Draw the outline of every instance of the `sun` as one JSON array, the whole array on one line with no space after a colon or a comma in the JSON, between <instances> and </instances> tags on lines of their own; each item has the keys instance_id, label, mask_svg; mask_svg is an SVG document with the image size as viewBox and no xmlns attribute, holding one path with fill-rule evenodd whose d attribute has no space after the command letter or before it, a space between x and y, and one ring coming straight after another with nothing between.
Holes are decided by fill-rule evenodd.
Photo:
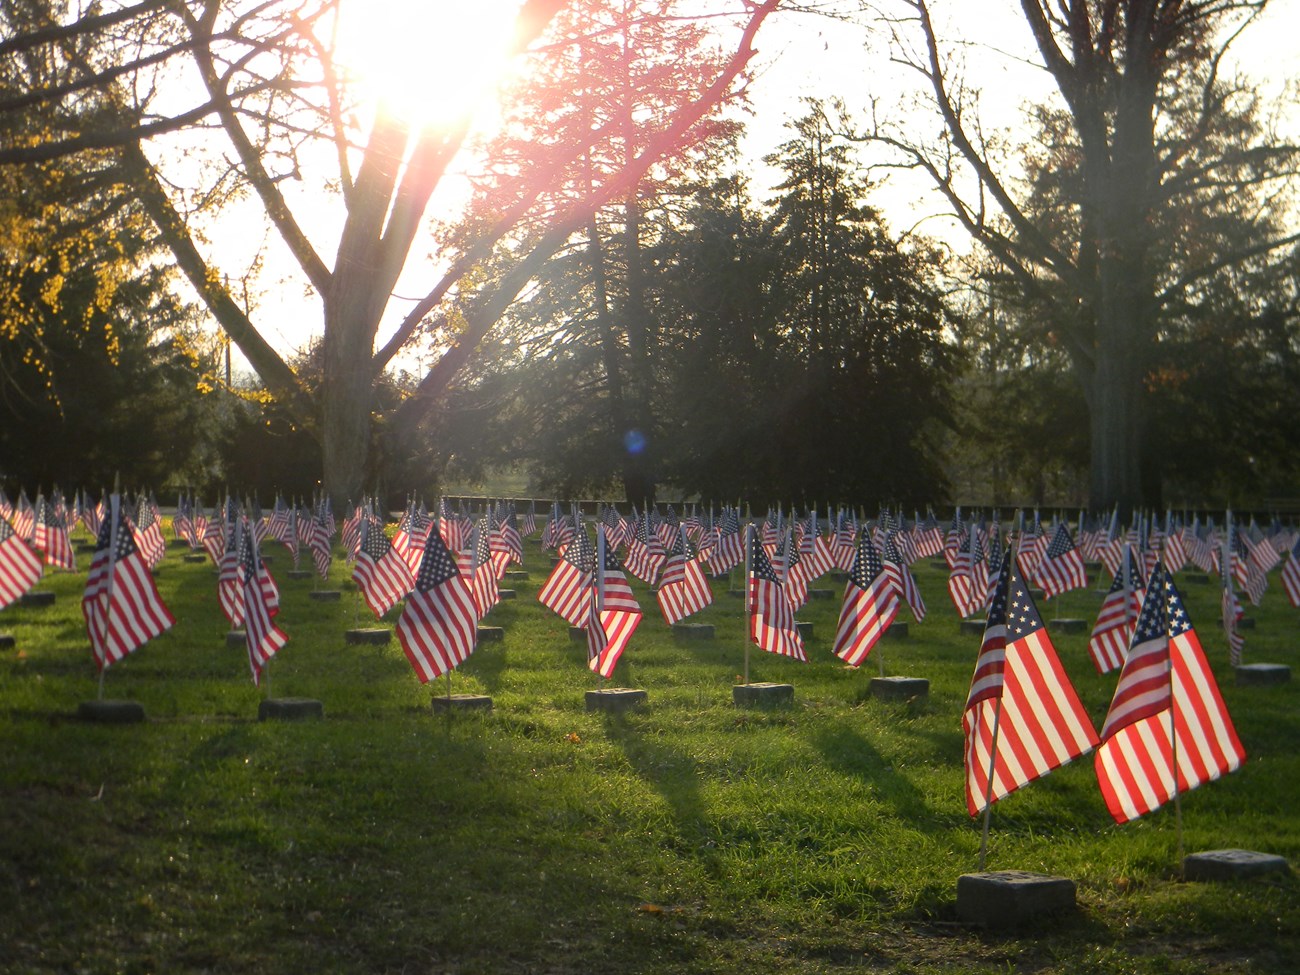
<instances>
[{"instance_id":1,"label":"sun","mask_svg":"<svg viewBox=\"0 0 1300 975\"><path fill-rule=\"evenodd\" d=\"M521 0L341 0L337 40L338 60L355 79L368 102L382 104L414 126L450 126L474 111L508 72L510 42Z\"/></svg>"}]
</instances>

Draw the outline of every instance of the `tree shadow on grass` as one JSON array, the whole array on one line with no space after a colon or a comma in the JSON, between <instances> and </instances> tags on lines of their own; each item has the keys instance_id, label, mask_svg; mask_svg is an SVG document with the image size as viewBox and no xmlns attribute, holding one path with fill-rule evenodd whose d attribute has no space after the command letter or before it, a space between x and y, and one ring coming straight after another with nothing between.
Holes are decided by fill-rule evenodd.
<instances>
[{"instance_id":1,"label":"tree shadow on grass","mask_svg":"<svg viewBox=\"0 0 1300 975\"><path fill-rule=\"evenodd\" d=\"M820 751L827 765L838 772L870 784L881 800L893 806L899 816L914 823L935 821L937 814L929 808L922 793L882 755L859 730L843 725L818 728L809 739Z\"/></svg>"}]
</instances>

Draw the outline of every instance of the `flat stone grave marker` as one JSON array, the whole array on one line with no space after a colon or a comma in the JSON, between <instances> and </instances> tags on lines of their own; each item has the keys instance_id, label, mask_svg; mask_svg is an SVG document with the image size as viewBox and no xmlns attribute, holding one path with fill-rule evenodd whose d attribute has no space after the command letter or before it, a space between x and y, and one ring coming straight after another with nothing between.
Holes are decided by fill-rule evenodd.
<instances>
[{"instance_id":1,"label":"flat stone grave marker","mask_svg":"<svg viewBox=\"0 0 1300 975\"><path fill-rule=\"evenodd\" d=\"M123 724L144 722L145 718L144 708L139 702L128 700L110 700L83 701L78 705L77 716L78 720L109 724Z\"/></svg>"},{"instance_id":2,"label":"flat stone grave marker","mask_svg":"<svg viewBox=\"0 0 1300 975\"><path fill-rule=\"evenodd\" d=\"M1183 581L1195 584L1207 584L1211 581L1208 573L1194 572L1183 574Z\"/></svg>"},{"instance_id":3,"label":"flat stone grave marker","mask_svg":"<svg viewBox=\"0 0 1300 975\"><path fill-rule=\"evenodd\" d=\"M738 706L753 706L766 707L793 703L794 695L794 686L786 683L762 682L733 685L733 703Z\"/></svg>"},{"instance_id":4,"label":"flat stone grave marker","mask_svg":"<svg viewBox=\"0 0 1300 975\"><path fill-rule=\"evenodd\" d=\"M388 644L391 640L391 630L387 628L356 628L345 631L345 641L349 644L380 645Z\"/></svg>"},{"instance_id":5,"label":"flat stone grave marker","mask_svg":"<svg viewBox=\"0 0 1300 975\"><path fill-rule=\"evenodd\" d=\"M498 598L503 601L516 599L517 595L516 591L512 589L498 589Z\"/></svg>"},{"instance_id":6,"label":"flat stone grave marker","mask_svg":"<svg viewBox=\"0 0 1300 975\"><path fill-rule=\"evenodd\" d=\"M622 688L608 688L585 691L585 705L587 711L621 712L636 707L642 706L648 703L648 694L644 689Z\"/></svg>"},{"instance_id":7,"label":"flat stone grave marker","mask_svg":"<svg viewBox=\"0 0 1300 975\"><path fill-rule=\"evenodd\" d=\"M830 599L834 597L835 591L831 589L822 588L808 589L808 599Z\"/></svg>"},{"instance_id":8,"label":"flat stone grave marker","mask_svg":"<svg viewBox=\"0 0 1300 975\"><path fill-rule=\"evenodd\" d=\"M795 626L799 636L803 640L813 639L814 625L811 621L796 621Z\"/></svg>"},{"instance_id":9,"label":"flat stone grave marker","mask_svg":"<svg viewBox=\"0 0 1300 975\"><path fill-rule=\"evenodd\" d=\"M487 711L493 709L493 701L491 697L486 695L463 693L449 695L434 695L431 700L431 708L434 713L447 713L455 711Z\"/></svg>"},{"instance_id":10,"label":"flat stone grave marker","mask_svg":"<svg viewBox=\"0 0 1300 975\"><path fill-rule=\"evenodd\" d=\"M675 623L672 628L674 638L679 641L712 640L715 635L715 628L713 624L693 623Z\"/></svg>"},{"instance_id":11,"label":"flat stone grave marker","mask_svg":"<svg viewBox=\"0 0 1300 975\"><path fill-rule=\"evenodd\" d=\"M1242 665L1234 669L1236 686L1265 686L1285 683L1291 680L1290 667L1282 664L1268 663L1254 663Z\"/></svg>"},{"instance_id":12,"label":"flat stone grave marker","mask_svg":"<svg viewBox=\"0 0 1300 975\"><path fill-rule=\"evenodd\" d=\"M1252 630L1256 628L1256 618L1243 616L1242 618L1237 621L1237 628L1244 630Z\"/></svg>"},{"instance_id":13,"label":"flat stone grave marker","mask_svg":"<svg viewBox=\"0 0 1300 975\"><path fill-rule=\"evenodd\" d=\"M883 635L884 638L898 640L907 638L909 634L909 626L908 622L895 620L886 630Z\"/></svg>"},{"instance_id":14,"label":"flat stone grave marker","mask_svg":"<svg viewBox=\"0 0 1300 975\"><path fill-rule=\"evenodd\" d=\"M237 630L231 630L226 635L226 645L229 647L242 647L247 645L247 636L245 631Z\"/></svg>"},{"instance_id":15,"label":"flat stone grave marker","mask_svg":"<svg viewBox=\"0 0 1300 975\"><path fill-rule=\"evenodd\" d=\"M197 552L192 552L183 556L182 561L189 564L196 564L208 561L208 557L206 554Z\"/></svg>"},{"instance_id":16,"label":"flat stone grave marker","mask_svg":"<svg viewBox=\"0 0 1300 975\"><path fill-rule=\"evenodd\" d=\"M287 572L288 579L301 580L311 578L314 573L310 570L302 569L292 569Z\"/></svg>"},{"instance_id":17,"label":"flat stone grave marker","mask_svg":"<svg viewBox=\"0 0 1300 975\"><path fill-rule=\"evenodd\" d=\"M529 572L526 570L507 570L504 574L503 579L510 581L527 581L529 578Z\"/></svg>"},{"instance_id":18,"label":"flat stone grave marker","mask_svg":"<svg viewBox=\"0 0 1300 975\"><path fill-rule=\"evenodd\" d=\"M491 642L503 642L504 636L504 631L503 627L497 626L478 626L476 634L476 643Z\"/></svg>"},{"instance_id":19,"label":"flat stone grave marker","mask_svg":"<svg viewBox=\"0 0 1300 975\"><path fill-rule=\"evenodd\" d=\"M341 590L314 590L309 593L309 597L314 601L321 602L338 602L341 597Z\"/></svg>"},{"instance_id":20,"label":"flat stone grave marker","mask_svg":"<svg viewBox=\"0 0 1300 975\"><path fill-rule=\"evenodd\" d=\"M1239 849L1224 849L1187 854L1183 862L1184 878L1194 881L1217 881L1245 879L1289 871L1288 861L1281 856Z\"/></svg>"},{"instance_id":21,"label":"flat stone grave marker","mask_svg":"<svg viewBox=\"0 0 1300 975\"><path fill-rule=\"evenodd\" d=\"M869 686L869 691L872 696L880 700L896 702L901 701L922 700L928 698L929 679L901 676L872 677Z\"/></svg>"},{"instance_id":22,"label":"flat stone grave marker","mask_svg":"<svg viewBox=\"0 0 1300 975\"><path fill-rule=\"evenodd\" d=\"M581 626L569 626L569 634L570 640L574 642L584 642L587 638L587 632L585 627Z\"/></svg>"},{"instance_id":23,"label":"flat stone grave marker","mask_svg":"<svg viewBox=\"0 0 1300 975\"><path fill-rule=\"evenodd\" d=\"M53 605L56 600L56 593L52 591L30 591L23 594L20 598L20 603L25 606L42 607Z\"/></svg>"},{"instance_id":24,"label":"flat stone grave marker","mask_svg":"<svg viewBox=\"0 0 1300 975\"><path fill-rule=\"evenodd\" d=\"M962 920L991 927L1010 927L1041 917L1074 910L1076 906L1076 886L1071 879L1011 869L1004 871L960 875L957 885L957 914Z\"/></svg>"},{"instance_id":25,"label":"flat stone grave marker","mask_svg":"<svg viewBox=\"0 0 1300 975\"><path fill-rule=\"evenodd\" d=\"M306 698L291 697L287 698L264 698L259 704L258 721L280 720L288 721L324 719L323 703L318 700Z\"/></svg>"},{"instance_id":26,"label":"flat stone grave marker","mask_svg":"<svg viewBox=\"0 0 1300 975\"><path fill-rule=\"evenodd\" d=\"M0 635L0 649L11 649L15 647L16 643L15 637L11 634L5 633Z\"/></svg>"},{"instance_id":27,"label":"flat stone grave marker","mask_svg":"<svg viewBox=\"0 0 1300 975\"><path fill-rule=\"evenodd\" d=\"M986 628L987 624L986 620L965 619L960 622L960 632L963 634L969 634L982 635Z\"/></svg>"}]
</instances>

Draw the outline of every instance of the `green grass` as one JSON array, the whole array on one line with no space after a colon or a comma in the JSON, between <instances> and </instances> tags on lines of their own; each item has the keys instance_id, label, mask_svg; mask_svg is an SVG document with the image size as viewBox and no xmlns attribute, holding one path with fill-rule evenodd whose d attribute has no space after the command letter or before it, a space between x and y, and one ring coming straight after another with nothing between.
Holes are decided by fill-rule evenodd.
<instances>
[{"instance_id":1,"label":"green grass","mask_svg":"<svg viewBox=\"0 0 1300 975\"><path fill-rule=\"evenodd\" d=\"M39 585L58 594L54 608L9 607L0 620L18 646L0 654L0 972L423 972L672 973L829 971L1139 973L1293 972L1300 969L1300 887L1294 874L1224 885L1180 882L1172 810L1120 828L1106 814L1089 758L1057 771L995 806L988 868L1055 872L1079 883L1077 914L1028 929L994 933L957 923L955 879L976 868L980 830L964 813L960 718L979 637L960 634L938 570L917 567L931 613L907 640L880 644L889 672L929 678L927 702L883 705L866 694L876 655L859 671L846 670L829 651L840 597L811 601L799 615L815 624L808 665L751 652L751 679L793 682L797 703L773 710L737 710L730 691L745 665L741 601L722 594L699 619L718 628L714 642L674 643L649 592L637 585L646 617L612 683L647 689L649 707L620 716L586 712L583 691L599 686L565 624L534 601L549 560L528 542L530 579L485 622L506 627L505 642L484 644L452 679L453 690L491 694L493 712L434 717L429 699L448 685L420 686L398 647L345 646L343 630L372 622L354 591L336 605L309 601L313 581L288 581L283 553L274 560L290 642L270 666L274 694L321 699L324 722L260 723L244 650L227 648L212 567L186 564L171 549L157 581L178 625L106 673L105 696L141 701L150 720L116 728L76 721L77 703L96 697L96 679L78 607L85 573L52 575ZM1249 757L1244 769L1182 798L1187 849L1240 847L1300 858L1300 715L1297 686L1235 688L1227 665L1214 585L1184 585L1185 595ZM1295 664L1299 616L1274 583L1247 639L1246 658ZM1095 722L1101 723L1115 680L1092 672L1084 635L1056 635L1057 648ZM1093 618L1100 594L1069 594L1061 615Z\"/></svg>"}]
</instances>

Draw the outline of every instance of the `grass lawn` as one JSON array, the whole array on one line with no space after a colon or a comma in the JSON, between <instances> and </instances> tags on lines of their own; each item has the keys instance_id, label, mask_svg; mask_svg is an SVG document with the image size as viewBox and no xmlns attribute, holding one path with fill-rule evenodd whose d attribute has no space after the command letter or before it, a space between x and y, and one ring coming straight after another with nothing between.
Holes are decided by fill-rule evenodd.
<instances>
[{"instance_id":1,"label":"grass lawn","mask_svg":"<svg viewBox=\"0 0 1300 975\"><path fill-rule=\"evenodd\" d=\"M323 701L324 722L260 722L245 650L227 647L214 570L170 549L157 580L177 625L105 674L105 696L142 702L146 723L112 727L75 720L78 703L96 697L96 678L79 607L85 572L50 575L37 587L58 594L52 608L10 606L0 620L17 645L0 653L0 972L812 973L827 972L1293 973L1300 970L1300 887L1295 872L1241 883L1182 883L1172 809L1118 828L1104 809L1089 756L1016 793L994 807L988 868L1045 871L1077 881L1079 911L1027 929L991 933L959 922L954 907L957 876L976 870L980 826L964 813L960 718L980 637L961 634L939 571L926 562L915 567L931 613L902 640L882 642L861 671L848 670L829 652L843 583L798 613L814 627L807 665L752 651L751 679L793 683L795 704L768 710L737 709L730 692L745 667L742 602L724 592L696 619L716 625L713 641L676 643L646 588L634 583L646 616L610 685L645 688L649 706L620 716L585 710L584 691L599 686L566 624L535 602L550 558L526 540L528 578L484 622L505 627L504 642L483 644L453 678L453 691L491 694L492 712L433 716L429 699L448 685L420 686L398 646L346 646L344 630L373 623L356 591L331 604L310 600L314 580L288 580L286 553L271 547L289 644L271 664L271 691ZM1228 668L1214 582L1181 586L1249 758L1243 770L1182 797L1187 850L1239 847L1300 859L1300 684L1238 689ZM1274 580L1246 641L1246 660L1297 664L1299 619ZM1053 636L1066 669L1098 727L1115 685L1087 660L1087 633ZM928 701L882 704L866 692L882 649L887 672L929 678ZM1100 592L1074 592L1043 615L1095 618ZM343 585L348 568L336 562L331 587Z\"/></svg>"}]
</instances>

